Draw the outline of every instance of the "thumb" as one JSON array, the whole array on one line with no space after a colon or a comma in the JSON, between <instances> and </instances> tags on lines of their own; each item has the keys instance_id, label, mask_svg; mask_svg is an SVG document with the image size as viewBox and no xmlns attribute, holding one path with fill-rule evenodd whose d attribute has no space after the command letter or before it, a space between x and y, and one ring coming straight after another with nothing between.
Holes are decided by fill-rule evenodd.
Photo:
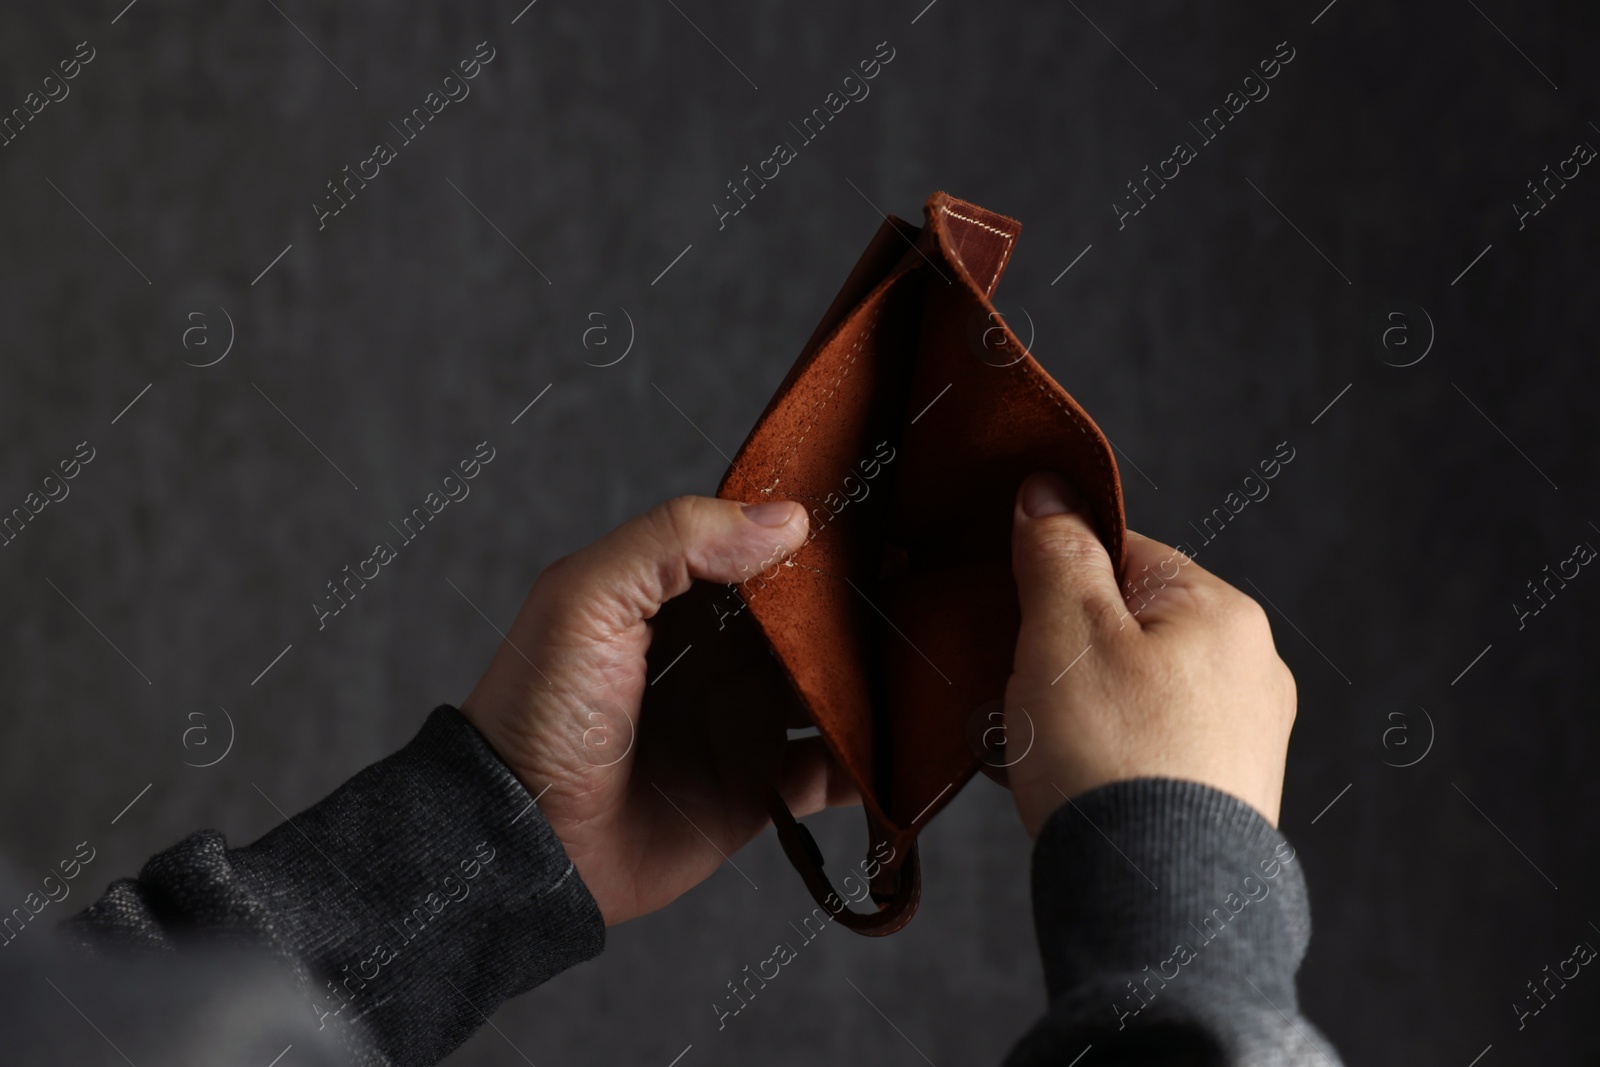
<instances>
[{"instance_id":1,"label":"thumb","mask_svg":"<svg viewBox=\"0 0 1600 1067\"><path fill-rule=\"evenodd\" d=\"M619 633L656 614L664 602L687 591L694 579L739 583L783 561L803 544L809 527L805 508L795 502L779 501L750 506L716 498L684 496L662 504L620 526L604 538L553 565L546 574L555 603L580 604L611 633Z\"/></svg>"},{"instance_id":2,"label":"thumb","mask_svg":"<svg viewBox=\"0 0 1600 1067\"><path fill-rule=\"evenodd\" d=\"M1016 669L1028 673L1035 662L1041 671L1055 666L1064 653L1068 660L1093 643L1098 635L1116 631L1125 608L1108 554L1095 532L1082 497L1067 481L1052 473L1037 473L1025 480L1019 490L1014 516L1012 561L1022 616Z\"/></svg>"}]
</instances>

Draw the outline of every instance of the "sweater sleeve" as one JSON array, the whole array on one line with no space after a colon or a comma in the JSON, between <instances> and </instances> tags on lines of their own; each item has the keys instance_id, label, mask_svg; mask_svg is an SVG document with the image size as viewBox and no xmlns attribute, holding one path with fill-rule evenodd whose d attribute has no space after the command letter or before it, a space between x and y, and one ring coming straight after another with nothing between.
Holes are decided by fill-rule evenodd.
<instances>
[{"instance_id":1,"label":"sweater sleeve","mask_svg":"<svg viewBox=\"0 0 1600 1067\"><path fill-rule=\"evenodd\" d=\"M357 774L332 794L245 847L230 849L216 831L200 831L148 861L136 879L118 880L99 900L64 925L71 938L94 949L127 948L169 952L190 940L266 949L289 966L319 1026L339 1027L353 1059L360 1063L433 1064L468 1038L502 1002L601 952L606 932L597 906L530 794L456 709L441 705L407 746Z\"/></svg>"},{"instance_id":2,"label":"sweater sleeve","mask_svg":"<svg viewBox=\"0 0 1600 1067\"><path fill-rule=\"evenodd\" d=\"M1093 1067L1103 1064L1340 1067L1332 1044L1300 1013L1294 981L1310 939L1308 890L1293 847L1250 806L1220 791L1196 783L1166 779L1139 779L1106 785L1062 805L1041 830L1033 855L1033 904L1049 1002L1047 1012L1013 1049L1006 1067Z\"/></svg>"}]
</instances>

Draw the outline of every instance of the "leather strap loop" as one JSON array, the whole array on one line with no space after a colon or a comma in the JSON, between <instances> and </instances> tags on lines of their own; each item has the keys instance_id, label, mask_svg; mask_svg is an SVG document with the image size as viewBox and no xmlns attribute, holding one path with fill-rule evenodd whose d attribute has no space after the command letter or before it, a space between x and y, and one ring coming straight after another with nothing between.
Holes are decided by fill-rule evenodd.
<instances>
[{"instance_id":1,"label":"leather strap loop","mask_svg":"<svg viewBox=\"0 0 1600 1067\"><path fill-rule=\"evenodd\" d=\"M868 936L889 935L904 927L914 915L920 899L920 866L915 839L911 839L903 862L892 876L893 884L886 887L874 883L870 896L879 906L877 911L868 913L853 911L834 889L823 869L825 859L809 830L795 819L777 790L769 786L767 794L768 809L784 851L816 901L845 927ZM875 883L883 882L882 876Z\"/></svg>"}]
</instances>

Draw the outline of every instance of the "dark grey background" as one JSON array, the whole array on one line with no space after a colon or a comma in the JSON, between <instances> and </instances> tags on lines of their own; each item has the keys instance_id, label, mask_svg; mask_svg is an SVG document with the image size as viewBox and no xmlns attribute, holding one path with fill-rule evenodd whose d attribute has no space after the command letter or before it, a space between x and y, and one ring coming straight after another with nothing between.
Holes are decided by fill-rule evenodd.
<instances>
[{"instance_id":1,"label":"dark grey background","mask_svg":"<svg viewBox=\"0 0 1600 1067\"><path fill-rule=\"evenodd\" d=\"M10 109L85 38L98 56L0 157L0 509L11 509L84 439L98 457L0 557L4 849L23 871L55 863L86 838L99 854L61 915L193 828L214 825L244 843L405 741L433 704L462 699L498 640L472 603L503 627L543 566L663 497L713 488L733 452L885 210L913 217L939 187L1024 220L999 306L1036 326L1035 352L1121 449L1132 526L1177 541L1284 440L1297 457L1198 559L1263 598L1302 693L1282 815L1312 883L1317 930L1301 982L1306 1009L1355 1064L1494 1063L1595 1062L1598 979L1584 974L1519 1034L1511 1002L1580 940L1599 941L1593 650L1599 577L1586 569L1520 632L1511 604L1543 567L1600 538L1593 431L1596 187L1591 166L1519 232L1511 202L1582 140L1598 144L1593 6L1478 2L1115 5L903 0L884 5L538 1L438 4L183 3L115 0L0 13L0 107ZM568 1063L718 1063L994 1063L1043 1005L1026 901L1027 843L1003 793L980 778L925 835L925 904L907 932L883 941L832 931L720 1034L710 1004L811 906L769 834L724 869L669 910L613 931L607 954L508 1006L451 1063ZM318 633L310 601L486 438L499 458L351 607ZM882 40L897 51L871 88L720 233L710 204ZM483 39L497 58L323 233L310 205ZM1256 102L1119 233L1111 203L1284 40L1297 54ZM1381 362L1372 321L1402 300L1424 308L1438 336L1425 360L1403 370ZM822 820L831 851L858 848L855 813ZM181 344L193 311L208 315L209 350ZM1411 310L1402 354L1421 352L1429 327ZM220 706L238 727L228 759L198 770L227 737ZM610 347L583 347L596 322L610 326Z\"/></svg>"}]
</instances>

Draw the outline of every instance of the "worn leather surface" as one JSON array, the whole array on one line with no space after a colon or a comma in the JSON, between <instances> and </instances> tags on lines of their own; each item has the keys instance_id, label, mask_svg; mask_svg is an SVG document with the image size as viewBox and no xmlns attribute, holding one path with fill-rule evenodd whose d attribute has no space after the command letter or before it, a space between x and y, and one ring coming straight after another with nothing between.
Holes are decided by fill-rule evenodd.
<instances>
[{"instance_id":1,"label":"worn leather surface","mask_svg":"<svg viewBox=\"0 0 1600 1067\"><path fill-rule=\"evenodd\" d=\"M893 848L872 888L886 915L847 924L878 934L900 928L916 907L915 836L980 767L968 725L1003 696L1018 629L1017 597L1009 563L1013 499L1022 479L1036 470L1057 470L1081 489L1120 575L1125 529L1121 488L1112 449L1088 415L1034 360L991 303L1020 231L1019 222L940 192L928 199L921 229L893 217L882 225L721 481L717 495L750 504L788 498L804 503L811 515L811 538L791 559L741 583L741 594L812 721L862 795L874 846ZM775 814L788 853L821 901L819 872L805 869L816 857L780 812Z\"/></svg>"}]
</instances>

